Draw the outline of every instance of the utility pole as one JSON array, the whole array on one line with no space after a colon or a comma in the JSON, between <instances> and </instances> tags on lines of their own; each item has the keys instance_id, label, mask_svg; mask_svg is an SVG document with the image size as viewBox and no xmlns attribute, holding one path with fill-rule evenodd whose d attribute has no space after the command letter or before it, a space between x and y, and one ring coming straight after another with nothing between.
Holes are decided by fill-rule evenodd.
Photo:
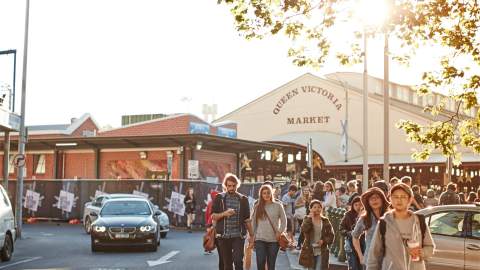
<instances>
[{"instance_id":1,"label":"utility pole","mask_svg":"<svg viewBox=\"0 0 480 270\"><path fill-rule=\"evenodd\" d=\"M368 188L368 180L369 176L368 161L369 163L368 156L368 92L368 77L367 54L367 30L364 26L364 56L363 54L364 61L363 84L363 170L362 191L365 192Z\"/></svg>"},{"instance_id":2,"label":"utility pole","mask_svg":"<svg viewBox=\"0 0 480 270\"><path fill-rule=\"evenodd\" d=\"M26 90L27 66L28 37L29 17L29 10L30 0L26 0L25 30L24 37L23 65L22 83L21 106L21 110L20 131L18 147L18 155L25 155L26 134L25 121ZM17 237L21 240L22 230L22 224L23 190L23 186L25 163L22 163L18 168L17 178L16 195L16 207L15 212Z\"/></svg>"},{"instance_id":3,"label":"utility pole","mask_svg":"<svg viewBox=\"0 0 480 270\"><path fill-rule=\"evenodd\" d=\"M384 44L384 82L383 80L384 86L384 156L383 175L383 179L388 183L390 179L389 174L389 113L389 104L390 100L389 89L389 36L387 28L385 31Z\"/></svg>"}]
</instances>

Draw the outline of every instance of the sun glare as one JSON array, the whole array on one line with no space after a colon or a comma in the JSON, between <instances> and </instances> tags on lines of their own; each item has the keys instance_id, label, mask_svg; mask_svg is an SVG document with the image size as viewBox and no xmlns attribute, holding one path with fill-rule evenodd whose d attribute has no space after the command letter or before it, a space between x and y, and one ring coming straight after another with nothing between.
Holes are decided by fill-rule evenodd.
<instances>
[{"instance_id":1,"label":"sun glare","mask_svg":"<svg viewBox=\"0 0 480 270\"><path fill-rule=\"evenodd\" d=\"M354 13L354 17L361 22L364 26L369 27L381 27L387 19L387 15L389 12L389 6L386 2L390 0L357 0L356 3Z\"/></svg>"}]
</instances>

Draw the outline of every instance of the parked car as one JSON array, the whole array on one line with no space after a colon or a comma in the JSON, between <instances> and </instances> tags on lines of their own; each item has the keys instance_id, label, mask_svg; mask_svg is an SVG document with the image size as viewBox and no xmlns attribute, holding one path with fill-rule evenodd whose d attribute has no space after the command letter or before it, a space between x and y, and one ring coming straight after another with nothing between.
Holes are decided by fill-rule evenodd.
<instances>
[{"instance_id":1,"label":"parked car","mask_svg":"<svg viewBox=\"0 0 480 270\"><path fill-rule=\"evenodd\" d=\"M14 250L14 245L16 238L16 232L14 216L11 203L7 194L4 188L0 184L0 242L1 246L0 255L0 259L3 261L8 261L12 258Z\"/></svg>"},{"instance_id":2,"label":"parked car","mask_svg":"<svg viewBox=\"0 0 480 270\"><path fill-rule=\"evenodd\" d=\"M106 201L101 209L97 219L92 225L91 236L91 248L92 252L96 252L104 248L118 246L125 246L129 247L134 246L144 247L151 251L156 251L160 243L160 230L159 219L161 212L153 208L151 203L145 198L118 198L112 199ZM91 214L96 215L96 213Z\"/></svg>"},{"instance_id":3,"label":"parked car","mask_svg":"<svg viewBox=\"0 0 480 270\"><path fill-rule=\"evenodd\" d=\"M106 201L110 199L121 198L145 198L138 195L131 194L115 193L113 194L103 194L97 197L91 202L87 202L84 207L83 220L84 228L87 234L90 234L91 230L91 225L96 219L99 213L101 208ZM169 230L170 224L169 219L167 214L160 210L158 206L155 205L150 202L152 206L155 210L159 210L162 214L159 216L160 226L160 232L161 238L165 238ZM96 213L96 215L92 215L92 213Z\"/></svg>"},{"instance_id":4,"label":"parked car","mask_svg":"<svg viewBox=\"0 0 480 270\"><path fill-rule=\"evenodd\" d=\"M435 253L433 257L427 261L427 269L444 270L455 270L459 269L466 270L476 270L480 269L478 260L480 257L480 203L475 204L451 205L429 207L416 212L422 214L426 217L426 223L429 225L435 245Z\"/></svg>"}]
</instances>

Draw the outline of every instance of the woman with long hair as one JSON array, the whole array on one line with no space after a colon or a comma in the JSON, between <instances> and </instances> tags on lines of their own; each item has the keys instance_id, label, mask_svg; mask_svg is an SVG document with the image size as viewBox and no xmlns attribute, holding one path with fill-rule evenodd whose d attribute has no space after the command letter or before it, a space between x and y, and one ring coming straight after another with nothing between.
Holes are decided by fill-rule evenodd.
<instances>
[{"instance_id":1,"label":"woman with long hair","mask_svg":"<svg viewBox=\"0 0 480 270\"><path fill-rule=\"evenodd\" d=\"M361 264L364 265L366 264L370 245L375 231L376 226L378 221L384 214L388 210L389 204L382 190L373 186L372 188L368 189L365 193L361 195L361 200L363 205L364 211L358 220L352 232L352 240L354 248ZM365 252L362 252L360 241L361 234L365 234Z\"/></svg>"},{"instance_id":2,"label":"woman with long hair","mask_svg":"<svg viewBox=\"0 0 480 270\"><path fill-rule=\"evenodd\" d=\"M328 209L329 208L336 208L337 206L336 202L336 198L334 184L330 180L324 183L324 197L323 206L327 211Z\"/></svg>"},{"instance_id":3,"label":"woman with long hair","mask_svg":"<svg viewBox=\"0 0 480 270\"><path fill-rule=\"evenodd\" d=\"M322 202L318 200L312 200L309 207L310 211L309 215L305 217L302 223L301 231L304 235L304 239L299 259L299 264L311 270L325 270L329 269L329 246L334 242L334 232L331 224L328 218L323 215L323 209Z\"/></svg>"},{"instance_id":4,"label":"woman with long hair","mask_svg":"<svg viewBox=\"0 0 480 270\"><path fill-rule=\"evenodd\" d=\"M259 198L253 209L251 218L254 234L257 268L259 270L264 270L267 263L268 270L275 270L275 265L279 247L278 240L282 232L286 230L287 221L284 209L281 203L273 199L273 191L271 185L261 185L259 192Z\"/></svg>"},{"instance_id":5,"label":"woman with long hair","mask_svg":"<svg viewBox=\"0 0 480 270\"><path fill-rule=\"evenodd\" d=\"M361 201L360 196L356 196L352 199L351 206L349 211L345 213L340 225L340 234L344 236L345 240L344 249L346 253L348 265L348 270L361 270L361 265L358 256L353 247L352 238L352 232L356 223L357 219L360 214L362 210L362 205Z\"/></svg>"},{"instance_id":6,"label":"woman with long hair","mask_svg":"<svg viewBox=\"0 0 480 270\"><path fill-rule=\"evenodd\" d=\"M187 191L187 193L184 199L185 208L185 212L187 215L187 224L188 232L191 233L192 225L195 219L196 199L194 192L193 187L189 187Z\"/></svg>"}]
</instances>

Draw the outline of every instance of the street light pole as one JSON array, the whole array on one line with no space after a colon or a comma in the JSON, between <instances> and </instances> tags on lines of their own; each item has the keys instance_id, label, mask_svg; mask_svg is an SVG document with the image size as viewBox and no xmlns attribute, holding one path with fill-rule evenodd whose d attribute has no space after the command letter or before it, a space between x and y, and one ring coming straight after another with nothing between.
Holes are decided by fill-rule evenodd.
<instances>
[{"instance_id":1,"label":"street light pole","mask_svg":"<svg viewBox=\"0 0 480 270\"><path fill-rule=\"evenodd\" d=\"M363 35L364 39L364 52L363 56L364 58L363 87L363 174L362 191L365 192L368 188L368 180L369 176L368 163L368 92L368 77L367 54L367 31L365 26Z\"/></svg>"},{"instance_id":2,"label":"street light pole","mask_svg":"<svg viewBox=\"0 0 480 270\"><path fill-rule=\"evenodd\" d=\"M390 103L389 94L389 36L388 31L389 30L385 29L384 42L384 78L383 82L384 90L384 157L383 176L384 180L388 182L390 178L389 175L389 101Z\"/></svg>"},{"instance_id":3,"label":"street light pole","mask_svg":"<svg viewBox=\"0 0 480 270\"><path fill-rule=\"evenodd\" d=\"M29 15L29 9L30 1L26 0L25 30L24 37L23 65L22 84L21 107L20 134L19 133L18 153L20 155L25 155L26 134L25 123L25 116L26 94L27 63L28 37ZM24 172L25 164L23 161L18 168L17 178L16 195L16 206L15 210L16 226L17 237L21 240L22 226L22 218L23 196L23 188Z\"/></svg>"}]
</instances>

